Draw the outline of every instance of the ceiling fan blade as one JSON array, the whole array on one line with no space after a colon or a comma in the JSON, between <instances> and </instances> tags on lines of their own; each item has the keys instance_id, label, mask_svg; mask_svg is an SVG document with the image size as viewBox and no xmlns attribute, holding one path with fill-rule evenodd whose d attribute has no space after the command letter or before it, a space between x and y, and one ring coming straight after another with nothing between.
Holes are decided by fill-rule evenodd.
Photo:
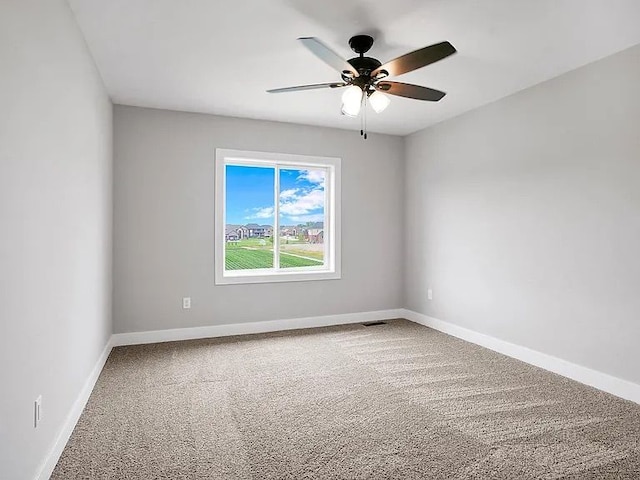
<instances>
[{"instance_id":1,"label":"ceiling fan blade","mask_svg":"<svg viewBox=\"0 0 640 480\"><path fill-rule=\"evenodd\" d=\"M409 53L392 60L384 64L372 72L371 76L374 77L384 70L388 72L389 76L397 76L423 67L445 58L457 52L453 45L446 41L429 46Z\"/></svg>"},{"instance_id":2,"label":"ceiling fan blade","mask_svg":"<svg viewBox=\"0 0 640 480\"><path fill-rule=\"evenodd\" d=\"M447 94L441 91L416 85L389 81L382 81L377 83L374 87L381 92L413 99L428 101L439 101Z\"/></svg>"},{"instance_id":3,"label":"ceiling fan blade","mask_svg":"<svg viewBox=\"0 0 640 480\"><path fill-rule=\"evenodd\" d=\"M355 77L360 76L354 67L315 37L303 37L298 39L308 49L327 64L337 71L341 73L345 71L352 73Z\"/></svg>"},{"instance_id":4,"label":"ceiling fan blade","mask_svg":"<svg viewBox=\"0 0 640 480\"><path fill-rule=\"evenodd\" d=\"M338 88L343 87L347 85L346 83L328 83L314 84L298 86L289 87L267 90L267 93L281 93L288 92L309 90L327 88Z\"/></svg>"}]
</instances>

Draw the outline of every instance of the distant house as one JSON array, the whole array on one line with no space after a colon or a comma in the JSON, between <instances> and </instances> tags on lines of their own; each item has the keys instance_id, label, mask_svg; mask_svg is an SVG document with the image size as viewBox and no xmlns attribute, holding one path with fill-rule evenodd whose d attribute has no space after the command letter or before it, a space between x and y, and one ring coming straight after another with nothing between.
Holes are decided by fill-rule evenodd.
<instances>
[{"instance_id":1,"label":"distant house","mask_svg":"<svg viewBox=\"0 0 640 480\"><path fill-rule=\"evenodd\" d=\"M267 238L272 236L273 231L273 227L269 225L248 224L246 225L226 225L225 230L225 241L236 241L248 238Z\"/></svg>"},{"instance_id":2,"label":"distant house","mask_svg":"<svg viewBox=\"0 0 640 480\"><path fill-rule=\"evenodd\" d=\"M249 237L249 230L244 226L239 226L237 229L237 233L239 237L240 240L244 239Z\"/></svg>"},{"instance_id":3,"label":"distant house","mask_svg":"<svg viewBox=\"0 0 640 480\"><path fill-rule=\"evenodd\" d=\"M298 228L294 226L293 227L289 226L284 226L286 227L282 227L280 232L281 236L285 236L296 237L298 234Z\"/></svg>"},{"instance_id":4,"label":"distant house","mask_svg":"<svg viewBox=\"0 0 640 480\"><path fill-rule=\"evenodd\" d=\"M248 232L248 238L259 238L272 237L273 227L269 225L260 225L253 223L243 226Z\"/></svg>"},{"instance_id":5,"label":"distant house","mask_svg":"<svg viewBox=\"0 0 640 480\"><path fill-rule=\"evenodd\" d=\"M244 226L240 225L226 225L225 230L225 239L227 242L232 241L237 241L242 240L249 237L249 232Z\"/></svg>"},{"instance_id":6,"label":"distant house","mask_svg":"<svg viewBox=\"0 0 640 480\"><path fill-rule=\"evenodd\" d=\"M242 227L238 225L226 225L225 230L225 239L227 242L232 241L237 241L242 239L241 232L238 230Z\"/></svg>"},{"instance_id":7,"label":"distant house","mask_svg":"<svg viewBox=\"0 0 640 480\"><path fill-rule=\"evenodd\" d=\"M311 228L306 230L305 235L305 240L309 243L315 243L313 244L323 243L324 239L324 230L319 228Z\"/></svg>"},{"instance_id":8,"label":"distant house","mask_svg":"<svg viewBox=\"0 0 640 480\"><path fill-rule=\"evenodd\" d=\"M237 231L233 230L231 230L225 232L225 239L227 242L232 241L237 241L241 239L238 236Z\"/></svg>"}]
</instances>

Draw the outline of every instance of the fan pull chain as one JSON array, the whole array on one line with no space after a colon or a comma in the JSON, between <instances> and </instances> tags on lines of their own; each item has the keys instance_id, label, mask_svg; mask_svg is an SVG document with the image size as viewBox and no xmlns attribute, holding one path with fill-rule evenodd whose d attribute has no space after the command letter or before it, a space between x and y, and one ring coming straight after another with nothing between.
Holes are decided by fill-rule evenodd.
<instances>
[{"instance_id":1,"label":"fan pull chain","mask_svg":"<svg viewBox=\"0 0 640 480\"><path fill-rule=\"evenodd\" d=\"M364 134L364 118L362 114L360 117L361 124L360 135L363 136ZM363 97L361 101L361 111L363 108L364 98L364 94Z\"/></svg>"},{"instance_id":2,"label":"fan pull chain","mask_svg":"<svg viewBox=\"0 0 640 480\"><path fill-rule=\"evenodd\" d=\"M363 116L364 126L364 137L365 141L367 138L367 96L366 91L364 95L363 94L364 100Z\"/></svg>"}]
</instances>

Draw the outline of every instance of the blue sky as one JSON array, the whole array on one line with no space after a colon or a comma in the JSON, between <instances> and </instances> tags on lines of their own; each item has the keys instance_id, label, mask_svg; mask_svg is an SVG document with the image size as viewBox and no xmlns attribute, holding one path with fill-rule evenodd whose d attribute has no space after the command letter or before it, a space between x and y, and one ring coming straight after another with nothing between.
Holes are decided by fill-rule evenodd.
<instances>
[{"instance_id":1,"label":"blue sky","mask_svg":"<svg viewBox=\"0 0 640 480\"><path fill-rule=\"evenodd\" d=\"M241 224L253 223L274 225L273 209L274 205L273 193L275 169L269 168L248 166L226 165L226 224ZM324 171L320 170L280 169L280 225L296 225L302 223L324 221Z\"/></svg>"}]
</instances>

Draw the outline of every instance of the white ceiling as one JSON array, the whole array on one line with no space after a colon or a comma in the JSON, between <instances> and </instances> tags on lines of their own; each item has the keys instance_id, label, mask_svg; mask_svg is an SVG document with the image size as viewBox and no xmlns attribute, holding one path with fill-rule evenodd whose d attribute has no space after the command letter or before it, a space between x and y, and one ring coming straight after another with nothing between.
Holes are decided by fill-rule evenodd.
<instances>
[{"instance_id":1,"label":"white ceiling","mask_svg":"<svg viewBox=\"0 0 640 480\"><path fill-rule=\"evenodd\" d=\"M281 94L266 94L265 89L338 80L340 76L305 49L295 38L315 35L346 59L354 55L346 43L354 33L371 33L377 40L369 54L384 62L412 50L447 39L458 49L459 54L396 79L444 90L449 93L440 103L422 102L392 96L391 106L381 114L368 114L370 131L404 135L490 102L640 43L640 0L208 0L69 0L114 103L355 129L359 129L359 120L340 116L340 90L320 90Z\"/></svg>"}]
</instances>

